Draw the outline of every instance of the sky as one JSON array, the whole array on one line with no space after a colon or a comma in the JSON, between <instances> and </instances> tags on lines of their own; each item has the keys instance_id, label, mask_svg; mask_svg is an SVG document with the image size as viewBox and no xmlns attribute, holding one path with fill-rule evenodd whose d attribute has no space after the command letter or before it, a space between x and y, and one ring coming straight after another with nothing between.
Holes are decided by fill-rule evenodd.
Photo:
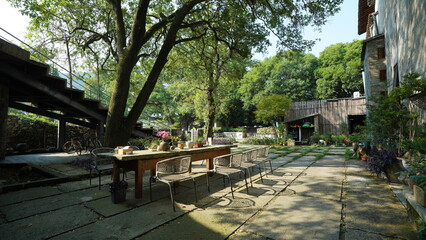
<instances>
[{"instance_id":1,"label":"sky","mask_svg":"<svg viewBox=\"0 0 426 240\"><path fill-rule=\"evenodd\" d=\"M329 18L328 22L322 27L322 31L319 33L310 28L304 30L304 37L310 40L320 38L321 40L314 46L310 52L318 57L320 52L326 48L326 47L336 43L345 42L350 42L355 39L365 39L364 35L357 35L357 21L358 1L354 0L345 0L341 7L341 11ZM1 28L22 39L24 38L25 31L28 24L28 17L22 16L17 9L11 7L6 0L0 0L0 28ZM275 55L277 50L274 42L270 48L269 48L267 53L256 53L254 56L255 59L262 60L263 58ZM6 37L9 41L18 42L3 32L5 31L0 29L0 37ZM275 41L272 37L269 41L273 42Z\"/></svg>"}]
</instances>

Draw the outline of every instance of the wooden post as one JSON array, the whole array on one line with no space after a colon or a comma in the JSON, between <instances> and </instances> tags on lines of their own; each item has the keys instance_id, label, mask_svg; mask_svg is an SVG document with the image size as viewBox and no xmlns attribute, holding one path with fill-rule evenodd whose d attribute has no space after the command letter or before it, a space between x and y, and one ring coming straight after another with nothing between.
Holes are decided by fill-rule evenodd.
<instances>
[{"instance_id":1,"label":"wooden post","mask_svg":"<svg viewBox=\"0 0 426 240\"><path fill-rule=\"evenodd\" d=\"M9 95L9 87L8 87L4 85L0 85L0 160L4 160L6 155L6 151L7 131L7 123L8 115Z\"/></svg>"},{"instance_id":2,"label":"wooden post","mask_svg":"<svg viewBox=\"0 0 426 240\"><path fill-rule=\"evenodd\" d=\"M61 150L63 145L64 145L65 141L66 131L66 121L62 119L58 119L57 137L57 146L56 146L58 150Z\"/></svg>"}]
</instances>

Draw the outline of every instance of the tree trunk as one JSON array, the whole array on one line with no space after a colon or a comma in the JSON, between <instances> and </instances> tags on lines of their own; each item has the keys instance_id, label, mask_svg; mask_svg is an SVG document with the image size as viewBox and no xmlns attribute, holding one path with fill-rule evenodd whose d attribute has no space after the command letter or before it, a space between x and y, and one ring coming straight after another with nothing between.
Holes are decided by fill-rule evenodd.
<instances>
[{"instance_id":1,"label":"tree trunk","mask_svg":"<svg viewBox=\"0 0 426 240\"><path fill-rule=\"evenodd\" d=\"M207 90L208 110L208 118L206 126L206 138L213 137L213 129L215 117L216 110L214 97L213 94L213 89L208 88L210 89Z\"/></svg>"},{"instance_id":2,"label":"tree trunk","mask_svg":"<svg viewBox=\"0 0 426 240\"><path fill-rule=\"evenodd\" d=\"M69 38L66 37L65 39L67 55L68 67L69 75L68 73L69 79L70 88L72 88L73 82L72 65L70 52L69 45Z\"/></svg>"},{"instance_id":3,"label":"tree trunk","mask_svg":"<svg viewBox=\"0 0 426 240\"><path fill-rule=\"evenodd\" d=\"M278 136L278 131L276 125L277 124L273 121L271 121L271 123L274 133L275 138L278 139L279 135Z\"/></svg>"},{"instance_id":4,"label":"tree trunk","mask_svg":"<svg viewBox=\"0 0 426 240\"><path fill-rule=\"evenodd\" d=\"M129 63L129 57L127 57L118 63L117 77L114 83L114 86L108 110L108 114L106 124L105 141L105 145L109 147L114 147L120 145L127 145L127 141L130 136L130 133L125 133L124 116L126 106L130 83L130 76L134 65Z\"/></svg>"},{"instance_id":5,"label":"tree trunk","mask_svg":"<svg viewBox=\"0 0 426 240\"><path fill-rule=\"evenodd\" d=\"M126 144L136 123L140 116L156 84L162 70L167 62L167 57L175 44L176 36L185 17L195 5L201 1L190 1L183 6L176 14L174 19L168 31L162 46L144 85L126 119L124 116L129 88L131 72L136 63L140 47L136 48L130 47L128 52L123 54L127 56L121 56L118 66L117 75L109 107L106 125L105 140L106 146L113 147Z\"/></svg>"}]
</instances>

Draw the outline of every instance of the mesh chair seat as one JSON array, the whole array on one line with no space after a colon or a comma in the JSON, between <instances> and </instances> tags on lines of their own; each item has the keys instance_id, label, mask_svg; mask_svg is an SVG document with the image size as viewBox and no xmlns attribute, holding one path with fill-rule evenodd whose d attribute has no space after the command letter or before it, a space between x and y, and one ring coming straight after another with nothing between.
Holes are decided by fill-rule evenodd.
<instances>
[{"instance_id":1,"label":"mesh chair seat","mask_svg":"<svg viewBox=\"0 0 426 240\"><path fill-rule=\"evenodd\" d=\"M227 177L229 181L231 190L232 197L234 198L234 196L231 178L230 176L231 174L244 172L245 177L244 178L245 180L246 190L248 193L248 188L246 176L246 172L241 170L242 156L241 152L236 154L228 154L213 158L214 164L214 168L213 170L214 172L223 176L223 178ZM210 193L210 189L208 185L208 190ZM225 182L224 180L224 184L225 186Z\"/></svg>"},{"instance_id":2,"label":"mesh chair seat","mask_svg":"<svg viewBox=\"0 0 426 240\"><path fill-rule=\"evenodd\" d=\"M163 181L171 182L182 181L192 179L192 177L185 173L181 173L183 174L166 174L162 175L160 179L158 179L156 180Z\"/></svg>"},{"instance_id":3,"label":"mesh chair seat","mask_svg":"<svg viewBox=\"0 0 426 240\"><path fill-rule=\"evenodd\" d=\"M183 181L188 180L192 180L194 185L195 195L195 200L197 203L197 194L195 180L190 174L191 160L191 156L180 156L178 157L170 158L157 162L156 167L156 174L150 178L149 184L150 188L150 197L152 202L152 188L151 186L153 181L157 181L165 183L169 186L170 194L172 205L173 210L176 211L175 208L173 193L172 188L174 189L174 183Z\"/></svg>"}]
</instances>

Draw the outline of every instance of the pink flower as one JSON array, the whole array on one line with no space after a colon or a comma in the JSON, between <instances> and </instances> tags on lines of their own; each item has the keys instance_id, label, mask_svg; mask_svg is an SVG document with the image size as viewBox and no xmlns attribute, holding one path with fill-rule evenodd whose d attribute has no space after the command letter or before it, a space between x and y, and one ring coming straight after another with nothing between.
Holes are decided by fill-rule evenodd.
<instances>
[{"instance_id":1,"label":"pink flower","mask_svg":"<svg viewBox=\"0 0 426 240\"><path fill-rule=\"evenodd\" d=\"M171 136L170 132L166 131L159 131L156 135L156 136L161 138L164 139L170 136Z\"/></svg>"}]
</instances>

